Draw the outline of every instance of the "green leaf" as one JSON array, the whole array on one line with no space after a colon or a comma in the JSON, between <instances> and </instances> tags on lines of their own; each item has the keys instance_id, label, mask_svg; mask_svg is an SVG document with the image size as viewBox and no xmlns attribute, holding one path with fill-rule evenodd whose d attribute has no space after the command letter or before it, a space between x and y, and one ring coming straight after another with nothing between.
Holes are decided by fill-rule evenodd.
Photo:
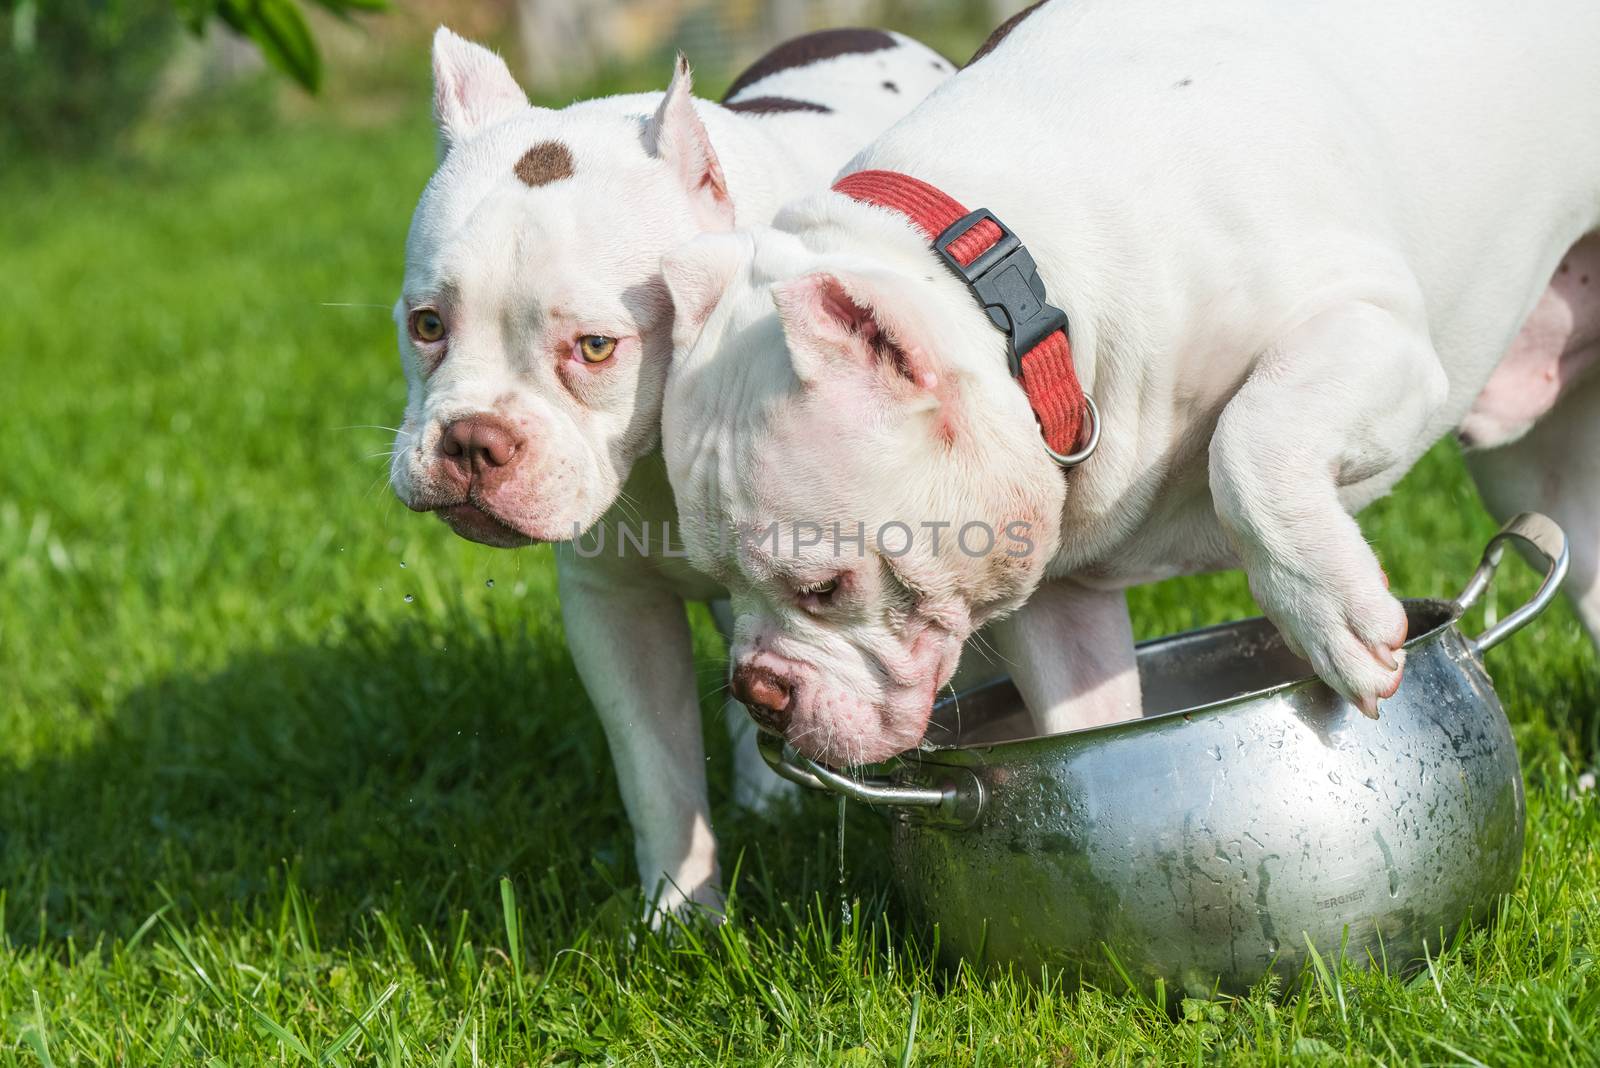
<instances>
[{"instance_id":1,"label":"green leaf","mask_svg":"<svg viewBox=\"0 0 1600 1068\"><path fill-rule=\"evenodd\" d=\"M322 71L320 54L302 12L294 0L224 0L217 12L230 25L256 42L265 57L309 91L315 92L320 88Z\"/></svg>"}]
</instances>

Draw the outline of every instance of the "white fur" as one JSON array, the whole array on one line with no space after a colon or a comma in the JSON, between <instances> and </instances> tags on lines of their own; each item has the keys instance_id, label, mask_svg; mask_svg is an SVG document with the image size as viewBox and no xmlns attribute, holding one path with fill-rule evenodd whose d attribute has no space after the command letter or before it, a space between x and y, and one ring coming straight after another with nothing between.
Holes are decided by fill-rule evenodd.
<instances>
[{"instance_id":1,"label":"white fur","mask_svg":"<svg viewBox=\"0 0 1600 1068\"><path fill-rule=\"evenodd\" d=\"M863 152L846 168L902 170L999 215L1031 248L1054 301L1068 312L1076 367L1104 416L1099 453L1066 477L1046 459L1022 392L1007 372L1001 335L903 217L828 193L795 204L769 229L699 240L667 261L674 299L711 309L697 338L684 338L667 388L663 444L693 558L733 587L738 657L784 676L795 692L792 739L830 762L881 759L920 736L930 695L972 626L1016 608L1043 582L1053 588L999 631L1040 726L1059 729L1117 718L1138 704L1127 615L1092 595L1167 576L1244 565L1260 605L1328 682L1371 715L1400 680L1405 619L1350 514L1387 491L1434 440L1463 422L1568 250L1600 223L1600 8L1584 0L1414 0L1222 0L1202 5L1149 0L1052 0ZM1012 568L927 546L894 564L915 597L881 576L883 556L768 558L720 549L716 532L812 520L999 522L1034 520L1039 551ZM808 279L834 279L894 343L894 360L847 330L829 342L828 302L802 299ZM1583 297L1542 366L1553 367L1591 339L1600 301ZM798 604L795 580L840 572L860 586L821 611ZM1550 452L1535 436L1509 473Z\"/></svg>"},{"instance_id":2,"label":"white fur","mask_svg":"<svg viewBox=\"0 0 1600 1068\"><path fill-rule=\"evenodd\" d=\"M441 29L435 39L435 103L443 157L418 206L408 238L403 292L395 311L409 395L390 476L397 495L419 510L458 503L464 495L440 475L441 434L454 420L490 414L522 437L516 474L491 491L469 490L471 503L494 520L463 532L497 544L606 538L606 552L587 560L568 543L557 547L563 609L573 658L607 730L635 837L640 878L664 908L720 901L705 782L699 699L683 603L722 593L678 558L614 552L623 524L659 537L677 515L657 449L660 396L670 349L671 311L658 268L663 251L699 232L766 221L784 201L825 184L849 155L915 104L951 70L934 52L903 36L892 49L837 58L775 75L745 89L740 97L780 94L836 107L833 113L741 114L692 97L688 67L680 62L667 92L605 98L555 110L531 107L498 57ZM514 165L531 147L549 140L567 146L574 175L533 189L513 175ZM777 781L756 756L742 709L729 710L740 737L739 794L756 805ZM406 320L420 306L438 308L449 330L444 344L414 344ZM620 339L612 360L590 367L574 357L575 338L588 333ZM880 88L891 77L899 92Z\"/></svg>"}]
</instances>

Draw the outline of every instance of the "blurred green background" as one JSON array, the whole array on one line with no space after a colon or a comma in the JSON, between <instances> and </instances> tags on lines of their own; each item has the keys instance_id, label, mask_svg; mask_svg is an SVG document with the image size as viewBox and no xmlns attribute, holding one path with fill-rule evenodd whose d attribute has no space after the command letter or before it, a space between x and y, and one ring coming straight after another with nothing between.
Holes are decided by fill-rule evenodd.
<instances>
[{"instance_id":1,"label":"blurred green background","mask_svg":"<svg viewBox=\"0 0 1600 1068\"><path fill-rule=\"evenodd\" d=\"M680 48L713 80L723 79L781 39L826 26L871 24L903 29L962 60L989 27L1024 5L1022 0L0 0L0 84L6 87L0 147L8 153L99 154L127 143L130 127L167 125L188 110L235 95L269 66L321 99L297 110L285 97L277 110L294 116L396 117L417 103L413 92L428 69L417 60L435 25L443 24L502 51L527 88L545 104L604 91L617 84L653 86Z\"/></svg>"},{"instance_id":2,"label":"blurred green background","mask_svg":"<svg viewBox=\"0 0 1600 1068\"><path fill-rule=\"evenodd\" d=\"M846 890L857 902L854 928L838 928L832 806L806 806L775 823L731 809L715 696L707 700L712 781L725 870L737 873L732 922L715 933L654 940L633 927L631 844L602 737L563 647L549 551L483 549L400 507L385 486L385 458L404 397L390 316L410 211L434 164L425 43L439 21L502 48L541 102L662 85L679 45L699 67L706 96L784 31L844 20L895 25L964 60L1002 13L990 4L581 4L556 64L519 3L417 3L343 20L311 7L322 91L311 96L216 19L196 38L181 7L155 0L21 7L0 13L0 275L8 301L0 343L0 1038L0 1064L686 1062L881 1063L902 1053L914 997L928 1063L1134 1063L1142 1057L1408 1061L1448 1043L1490 1064L1596 1063L1600 873L1594 797L1574 785L1600 748L1594 653L1563 605L1491 660L1527 766L1533 815L1525 880L1504 920L1458 947L1423 984L1368 978L1304 987L1294 1016L1267 995L1172 1022L1124 991L1081 996L931 968L891 894L878 821L851 811ZM1398 589L1415 595L1455 593L1492 529L1447 442L1363 520ZM1135 622L1146 636L1254 613L1243 579L1232 574L1165 584L1135 594ZM720 647L703 613L696 615L706 694L720 687ZM1498 589L1487 611L1503 612L1533 585L1519 573Z\"/></svg>"}]
</instances>

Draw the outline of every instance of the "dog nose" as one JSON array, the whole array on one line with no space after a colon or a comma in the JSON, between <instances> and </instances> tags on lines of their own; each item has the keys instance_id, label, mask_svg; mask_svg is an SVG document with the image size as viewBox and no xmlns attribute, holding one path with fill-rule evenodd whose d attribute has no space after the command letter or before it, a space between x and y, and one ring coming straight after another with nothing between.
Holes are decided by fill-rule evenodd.
<instances>
[{"instance_id":1,"label":"dog nose","mask_svg":"<svg viewBox=\"0 0 1600 1068\"><path fill-rule=\"evenodd\" d=\"M766 667L742 666L735 669L731 685L734 696L748 707L751 714L761 725L778 732L783 730L787 722L793 696L791 684Z\"/></svg>"},{"instance_id":2,"label":"dog nose","mask_svg":"<svg viewBox=\"0 0 1600 1068\"><path fill-rule=\"evenodd\" d=\"M441 442L441 450L445 459L460 469L464 475L470 475L472 471L503 467L510 463L522 446L522 440L510 426L500 420L484 416L473 416L455 420L444 429Z\"/></svg>"}]
</instances>

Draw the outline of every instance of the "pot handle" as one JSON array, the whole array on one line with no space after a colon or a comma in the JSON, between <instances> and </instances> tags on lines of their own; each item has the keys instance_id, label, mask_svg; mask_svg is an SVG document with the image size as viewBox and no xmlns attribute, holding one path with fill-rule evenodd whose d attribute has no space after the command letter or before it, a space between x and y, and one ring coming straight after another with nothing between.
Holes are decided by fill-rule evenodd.
<instances>
[{"instance_id":1,"label":"pot handle","mask_svg":"<svg viewBox=\"0 0 1600 1068\"><path fill-rule=\"evenodd\" d=\"M758 749L772 770L783 778L807 788L842 796L869 806L913 811L927 821L966 827L976 821L983 808L984 794L981 782L965 769L939 768L949 776L936 785L922 786L901 785L881 777L854 779L818 763L801 754L779 736L761 730L758 735Z\"/></svg>"},{"instance_id":2,"label":"pot handle","mask_svg":"<svg viewBox=\"0 0 1600 1068\"><path fill-rule=\"evenodd\" d=\"M1469 642L1476 653L1480 655L1502 642L1542 612L1555 597L1567 573L1569 562L1568 542L1564 532L1554 521L1539 513L1525 512L1512 517L1490 541L1475 572L1455 602L1459 612L1464 612L1479 600L1490 584L1500 564L1507 540L1515 538L1544 560L1545 577L1533 597Z\"/></svg>"}]
</instances>

